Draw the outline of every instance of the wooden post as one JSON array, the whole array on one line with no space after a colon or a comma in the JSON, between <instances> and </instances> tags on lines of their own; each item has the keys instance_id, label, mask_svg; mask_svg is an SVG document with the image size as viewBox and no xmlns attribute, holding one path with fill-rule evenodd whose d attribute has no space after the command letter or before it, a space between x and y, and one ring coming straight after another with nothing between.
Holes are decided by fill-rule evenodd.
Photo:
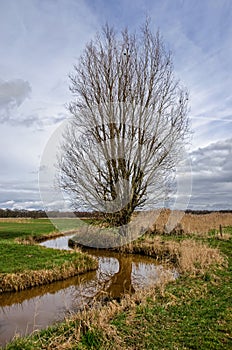
<instances>
[{"instance_id":1,"label":"wooden post","mask_svg":"<svg viewBox=\"0 0 232 350\"><path fill-rule=\"evenodd\" d=\"M222 238L222 225L220 223L219 229L220 235Z\"/></svg>"}]
</instances>

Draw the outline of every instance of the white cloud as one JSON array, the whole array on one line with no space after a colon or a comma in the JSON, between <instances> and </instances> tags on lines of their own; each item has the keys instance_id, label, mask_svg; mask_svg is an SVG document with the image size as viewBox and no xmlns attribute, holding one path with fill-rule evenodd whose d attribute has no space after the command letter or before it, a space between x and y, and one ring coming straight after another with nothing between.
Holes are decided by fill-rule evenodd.
<instances>
[{"instance_id":1,"label":"white cloud","mask_svg":"<svg viewBox=\"0 0 232 350\"><path fill-rule=\"evenodd\" d=\"M42 202L40 201L27 201L19 202L12 200L4 202L0 202L0 207L3 209L7 209L16 210L14 209L20 210L24 209L25 210L41 210L42 204Z\"/></svg>"}]
</instances>

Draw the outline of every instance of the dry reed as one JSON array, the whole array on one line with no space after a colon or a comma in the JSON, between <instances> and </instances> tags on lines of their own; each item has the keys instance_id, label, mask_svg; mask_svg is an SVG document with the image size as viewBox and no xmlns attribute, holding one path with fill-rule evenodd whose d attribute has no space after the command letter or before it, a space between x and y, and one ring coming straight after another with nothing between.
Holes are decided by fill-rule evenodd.
<instances>
[{"instance_id":1,"label":"dry reed","mask_svg":"<svg viewBox=\"0 0 232 350\"><path fill-rule=\"evenodd\" d=\"M0 218L0 222L16 223L29 223L31 222L31 218Z\"/></svg>"},{"instance_id":2,"label":"dry reed","mask_svg":"<svg viewBox=\"0 0 232 350\"><path fill-rule=\"evenodd\" d=\"M14 241L21 244L25 244L29 245L43 242L44 241L51 239L53 239L64 236L70 232L65 233L65 234L59 231L54 231L49 233L38 235L32 235L21 238L21 237L15 239Z\"/></svg>"},{"instance_id":3,"label":"dry reed","mask_svg":"<svg viewBox=\"0 0 232 350\"><path fill-rule=\"evenodd\" d=\"M197 214L186 213L179 211L172 211L168 209L161 209L163 210L155 211L151 212L151 217L153 214L154 220L149 226L150 231L159 233L161 234L165 232L165 228L167 224L171 214L175 221L176 221L175 225L178 232L178 226L182 229L185 234L207 234L211 230L218 230L220 225L224 227L232 226L232 213L225 213L215 212L204 214Z\"/></svg>"},{"instance_id":4,"label":"dry reed","mask_svg":"<svg viewBox=\"0 0 232 350\"><path fill-rule=\"evenodd\" d=\"M163 241L161 236L149 237L145 237L143 241L132 243L118 249L126 253L132 253L150 256L166 264L170 263L176 266L180 273L185 274L195 275L203 272L213 265L221 266L225 263L225 259L221 255L218 249L209 247L207 244L190 239L185 239L180 242L172 241L173 240Z\"/></svg>"},{"instance_id":5,"label":"dry reed","mask_svg":"<svg viewBox=\"0 0 232 350\"><path fill-rule=\"evenodd\" d=\"M96 270L98 265L97 259L92 258L90 263L88 265L85 260L78 262L78 264L67 262L62 265L58 267L56 265L53 269L32 270L26 271L22 273L5 273L0 274L0 293L3 292L18 291L33 287L51 283L57 281L62 280L90 271Z\"/></svg>"}]
</instances>

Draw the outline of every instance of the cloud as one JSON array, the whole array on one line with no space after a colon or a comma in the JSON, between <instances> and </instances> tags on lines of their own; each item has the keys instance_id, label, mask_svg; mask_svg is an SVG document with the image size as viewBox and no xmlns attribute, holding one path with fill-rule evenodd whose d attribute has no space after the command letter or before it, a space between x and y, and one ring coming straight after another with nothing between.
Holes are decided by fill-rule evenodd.
<instances>
[{"instance_id":1,"label":"cloud","mask_svg":"<svg viewBox=\"0 0 232 350\"><path fill-rule=\"evenodd\" d=\"M59 123L63 117L58 114L65 114L64 104L68 102L70 98L67 77L86 41L90 40L95 31L96 21L95 14L84 0L77 1L73 0L68 1L62 0L41 2L37 0L33 1L22 0L20 3L16 0L0 2L0 39L1 45L0 80L0 95L0 124L5 123L13 126L23 126L43 130L48 126ZM27 99L32 91L31 85L33 89L30 100ZM38 111L39 107L44 109Z\"/></svg>"},{"instance_id":2,"label":"cloud","mask_svg":"<svg viewBox=\"0 0 232 350\"><path fill-rule=\"evenodd\" d=\"M15 209L20 210L41 210L42 206L42 202L40 201L18 201L11 200L4 202L0 202L0 208L4 209L8 209L15 210Z\"/></svg>"},{"instance_id":3,"label":"cloud","mask_svg":"<svg viewBox=\"0 0 232 350\"><path fill-rule=\"evenodd\" d=\"M28 209L26 210L38 209L38 210L43 208L43 204L40 197L38 185L37 177L29 174L27 178L23 179L19 177L18 178L6 180L7 179L0 179L0 208L7 209Z\"/></svg>"},{"instance_id":4,"label":"cloud","mask_svg":"<svg viewBox=\"0 0 232 350\"><path fill-rule=\"evenodd\" d=\"M8 81L0 81L0 123L13 122L15 121L24 123L25 119L19 120L15 119L15 115L18 115L18 109L30 95L31 91L31 87L28 81L25 81L21 79L16 79Z\"/></svg>"},{"instance_id":5,"label":"cloud","mask_svg":"<svg viewBox=\"0 0 232 350\"><path fill-rule=\"evenodd\" d=\"M36 109L29 112L30 108L30 105L23 110L22 106L27 99L29 99L32 90L29 82L21 79L16 79L8 81L0 81L0 124L8 124L14 126L34 127L41 130L45 127L50 125L54 125L60 122L65 119L65 112L59 112L59 107L56 111L56 106L49 106L51 111L51 115L49 115L49 110L45 108Z\"/></svg>"},{"instance_id":6,"label":"cloud","mask_svg":"<svg viewBox=\"0 0 232 350\"><path fill-rule=\"evenodd\" d=\"M200 148L191 153L192 163L192 196L190 206L196 209L225 209L232 208L232 138L210 144L206 147Z\"/></svg>"},{"instance_id":7,"label":"cloud","mask_svg":"<svg viewBox=\"0 0 232 350\"><path fill-rule=\"evenodd\" d=\"M19 107L29 95L31 91L31 88L29 83L28 82L21 79L15 79L17 80L5 81L0 81L0 104L1 108L6 108L11 107L9 108Z\"/></svg>"},{"instance_id":8,"label":"cloud","mask_svg":"<svg viewBox=\"0 0 232 350\"><path fill-rule=\"evenodd\" d=\"M0 144L2 151L0 173L0 192L2 202L13 200L18 203L38 201L35 193L19 191L28 189L28 172L38 169L38 162L35 158L42 153L47 140L58 123L65 119L68 113L64 106L71 98L68 88L68 75L87 41L94 37L95 32L107 21L119 29L127 25L130 30L137 29L144 21L146 14L150 16L153 30L159 28L166 44L173 51L174 66L177 76L190 91L191 118L194 134L192 142L193 190L191 205L200 208L232 207L231 198L231 161L232 157L230 152L232 123L232 88L231 71L232 49L231 41L232 31L232 2L228 0L201 1L169 0L135 0L132 7L130 0L121 0L114 2L103 0L71 0L43 1L14 0L0 2L0 40L1 44L0 81ZM16 188L10 183L6 182L10 179L21 186Z\"/></svg>"},{"instance_id":9,"label":"cloud","mask_svg":"<svg viewBox=\"0 0 232 350\"><path fill-rule=\"evenodd\" d=\"M6 81L0 81L0 121L4 121L10 119L12 111L22 105L26 98L28 98L31 92L31 88L29 82L25 81L21 79L14 79L16 80Z\"/></svg>"},{"instance_id":10,"label":"cloud","mask_svg":"<svg viewBox=\"0 0 232 350\"><path fill-rule=\"evenodd\" d=\"M227 171L228 165L232 166L232 139L228 139L220 142L212 143L208 146L203 148L199 148L199 149L191 153L193 164L193 169L196 173L200 170L205 170L215 175L225 171ZM232 170L232 168L229 169Z\"/></svg>"}]
</instances>

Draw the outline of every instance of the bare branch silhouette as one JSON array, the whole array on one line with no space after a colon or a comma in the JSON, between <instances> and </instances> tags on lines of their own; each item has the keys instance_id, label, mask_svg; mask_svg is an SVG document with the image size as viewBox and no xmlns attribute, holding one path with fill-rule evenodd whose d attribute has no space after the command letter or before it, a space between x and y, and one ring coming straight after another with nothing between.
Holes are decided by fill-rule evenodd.
<instances>
[{"instance_id":1,"label":"bare branch silhouette","mask_svg":"<svg viewBox=\"0 0 232 350\"><path fill-rule=\"evenodd\" d=\"M119 37L113 28L106 25L101 33L94 40L87 44L78 64L74 66L74 72L70 76L71 84L70 89L74 97L69 106L73 119L65 133L59 162L60 172L60 187L70 193L75 208L99 211L115 226L125 225L129 222L134 211L143 207L150 208L164 199L167 193L169 183L181 154L183 143L188 135L189 127L187 114L188 110L188 93L174 77L172 55L165 47L159 32L153 34L147 21L138 34L131 34L125 29Z\"/></svg>"}]
</instances>

